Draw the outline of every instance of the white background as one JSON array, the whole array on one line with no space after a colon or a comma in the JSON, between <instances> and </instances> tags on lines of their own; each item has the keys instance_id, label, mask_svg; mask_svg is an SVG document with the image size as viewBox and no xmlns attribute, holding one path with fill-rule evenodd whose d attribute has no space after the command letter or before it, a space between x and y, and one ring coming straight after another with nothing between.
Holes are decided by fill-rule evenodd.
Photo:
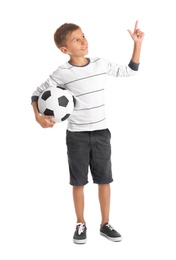
<instances>
[{"instance_id":1,"label":"white background","mask_svg":"<svg viewBox=\"0 0 176 260\"><path fill-rule=\"evenodd\" d=\"M23 259L43 260L68 259L71 255L71 259L111 259L128 260L163 259L176 260L175 246L176 242L175 205L176 191L175 186L176 162L176 96L175 65L176 59L175 14L174 1L143 1L135 0L117 1L113 0L103 1L84 1L78 0L56 1L52 0L32 1L1 1L0 8L0 52L1 96L0 109L1 113L0 168L0 260ZM66 123L58 124L52 129L42 129L35 121L30 101L32 92L59 66L69 58L56 49L53 39L53 33L63 22L73 22L79 24L84 32L89 42L89 57L95 57L100 56L119 63L127 64L132 56L133 43L126 29L133 30L136 19L139 19L139 28L145 32L138 75L132 78L108 78L106 90L106 109L108 125L112 133L112 160L114 180L111 186L112 191L111 202L111 215L110 222L122 235L123 239L122 243L112 243L99 235L100 213L97 192L97 186L92 183L91 176L89 184L85 188L85 213L88 229L88 239L87 244L80 246L73 244L72 239L76 221L72 200L72 189L69 182L65 138Z\"/></svg>"}]
</instances>

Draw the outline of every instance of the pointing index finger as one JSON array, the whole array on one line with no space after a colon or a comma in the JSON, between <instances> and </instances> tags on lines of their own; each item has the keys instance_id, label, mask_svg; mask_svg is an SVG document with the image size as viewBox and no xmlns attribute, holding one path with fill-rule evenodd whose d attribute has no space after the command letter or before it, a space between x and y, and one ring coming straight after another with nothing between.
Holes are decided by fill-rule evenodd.
<instances>
[{"instance_id":1,"label":"pointing index finger","mask_svg":"<svg viewBox=\"0 0 176 260\"><path fill-rule=\"evenodd\" d=\"M135 30L137 30L138 26L138 19L135 23L134 31Z\"/></svg>"}]
</instances>

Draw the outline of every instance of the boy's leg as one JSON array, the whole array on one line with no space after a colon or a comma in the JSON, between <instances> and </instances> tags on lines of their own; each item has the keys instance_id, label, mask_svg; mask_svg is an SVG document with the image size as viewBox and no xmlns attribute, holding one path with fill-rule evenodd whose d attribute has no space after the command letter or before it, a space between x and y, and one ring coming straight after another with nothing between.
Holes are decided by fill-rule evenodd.
<instances>
[{"instance_id":1,"label":"boy's leg","mask_svg":"<svg viewBox=\"0 0 176 260\"><path fill-rule=\"evenodd\" d=\"M84 214L84 186L73 186L73 196L75 211L77 219L77 223L83 223L83 224L85 223Z\"/></svg>"},{"instance_id":2,"label":"boy's leg","mask_svg":"<svg viewBox=\"0 0 176 260\"><path fill-rule=\"evenodd\" d=\"M89 132L71 132L67 130L66 140L67 146L67 150L69 166L70 174L70 184L72 185L73 193L73 198L76 216L77 220L76 227L73 237L73 242L77 244L82 244L86 243L87 237L87 228L85 223L84 214L84 187L88 182L88 174L89 158L90 148L89 143L89 139L90 137Z\"/></svg>"},{"instance_id":3,"label":"boy's leg","mask_svg":"<svg viewBox=\"0 0 176 260\"><path fill-rule=\"evenodd\" d=\"M116 242L118 242L122 240L121 236L109 223L110 202L110 184L99 184L99 197L101 212L102 217L102 221L100 227L100 234L104 236L110 240Z\"/></svg>"},{"instance_id":4,"label":"boy's leg","mask_svg":"<svg viewBox=\"0 0 176 260\"><path fill-rule=\"evenodd\" d=\"M98 184L98 190L100 206L101 214L102 218L101 223L102 224L109 222L110 204L110 184L113 180L112 176L111 161L111 134L109 129L99 130L91 133L91 146L90 167L94 183Z\"/></svg>"},{"instance_id":5,"label":"boy's leg","mask_svg":"<svg viewBox=\"0 0 176 260\"><path fill-rule=\"evenodd\" d=\"M77 219L76 229L73 236L73 242L77 244L82 244L86 243L87 239L87 229L86 224L84 218L84 186L73 186L73 197L75 209L75 211Z\"/></svg>"},{"instance_id":6,"label":"boy's leg","mask_svg":"<svg viewBox=\"0 0 176 260\"><path fill-rule=\"evenodd\" d=\"M101 212L102 220L101 224L103 225L105 223L109 222L110 203L110 184L99 184L98 187L99 199Z\"/></svg>"}]
</instances>

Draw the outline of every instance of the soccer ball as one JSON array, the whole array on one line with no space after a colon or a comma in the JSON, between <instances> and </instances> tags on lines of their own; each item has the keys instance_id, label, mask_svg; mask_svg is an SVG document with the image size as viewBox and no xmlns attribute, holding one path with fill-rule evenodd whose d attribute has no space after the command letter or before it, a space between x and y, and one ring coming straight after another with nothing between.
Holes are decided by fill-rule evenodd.
<instances>
[{"instance_id":1,"label":"soccer ball","mask_svg":"<svg viewBox=\"0 0 176 260\"><path fill-rule=\"evenodd\" d=\"M74 106L74 101L73 97L69 91L58 86L56 87L50 87L43 91L39 97L38 102L38 106L39 112L43 115L53 116L52 120L56 122L57 123L64 121L70 116L73 110Z\"/></svg>"}]
</instances>

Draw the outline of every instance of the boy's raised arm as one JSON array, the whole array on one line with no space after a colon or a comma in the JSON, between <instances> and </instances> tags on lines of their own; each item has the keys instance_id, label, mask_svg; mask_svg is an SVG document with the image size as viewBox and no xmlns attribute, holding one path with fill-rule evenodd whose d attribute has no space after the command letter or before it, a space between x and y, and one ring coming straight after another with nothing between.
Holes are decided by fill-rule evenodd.
<instances>
[{"instance_id":1,"label":"boy's raised arm","mask_svg":"<svg viewBox=\"0 0 176 260\"><path fill-rule=\"evenodd\" d=\"M134 31L128 30L129 33L134 42L134 45L133 52L131 60L136 63L139 63L140 61L140 56L141 48L144 36L144 33L139 29L138 28L138 21L136 21L135 24Z\"/></svg>"}]
</instances>

